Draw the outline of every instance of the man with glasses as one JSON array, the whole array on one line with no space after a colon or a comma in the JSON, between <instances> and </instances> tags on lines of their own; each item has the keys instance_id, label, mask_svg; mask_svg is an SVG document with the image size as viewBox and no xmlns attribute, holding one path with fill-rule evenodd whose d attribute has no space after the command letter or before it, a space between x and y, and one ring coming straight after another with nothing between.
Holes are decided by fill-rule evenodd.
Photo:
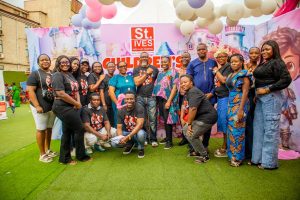
<instances>
[{"instance_id":1,"label":"man with glasses","mask_svg":"<svg viewBox=\"0 0 300 200\"><path fill-rule=\"evenodd\" d=\"M149 123L148 124L146 120L147 129L150 131L150 135L149 132L147 135L148 137L145 143L151 142L152 147L156 147L158 146L157 139L157 134L156 129L157 125L156 120L156 99L152 95L155 80L157 79L158 73L159 72L157 68L156 67L149 64L149 56L147 52L142 52L140 55L139 66L133 70L134 81L136 86L137 86L137 103L143 107L145 108L145 112L147 117L149 121Z\"/></svg>"},{"instance_id":2,"label":"man with glasses","mask_svg":"<svg viewBox=\"0 0 300 200\"><path fill-rule=\"evenodd\" d=\"M197 46L197 53L199 57L190 62L187 69L187 74L188 74L192 76L194 81L194 85L204 93L206 97L210 102L213 106L216 102L216 99L214 93L215 86L214 85L214 77L213 70L217 65L216 61L207 57L208 49L207 50L207 45L203 43L199 43ZM209 141L211 133L211 129L204 134L203 143L204 146L207 150L209 143Z\"/></svg>"}]
</instances>

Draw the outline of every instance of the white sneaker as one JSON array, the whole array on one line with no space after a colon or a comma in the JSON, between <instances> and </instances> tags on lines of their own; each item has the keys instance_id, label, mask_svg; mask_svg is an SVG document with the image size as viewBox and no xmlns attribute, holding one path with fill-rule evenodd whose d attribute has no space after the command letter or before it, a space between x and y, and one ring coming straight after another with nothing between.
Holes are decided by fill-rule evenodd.
<instances>
[{"instance_id":1,"label":"white sneaker","mask_svg":"<svg viewBox=\"0 0 300 200\"><path fill-rule=\"evenodd\" d=\"M87 155L88 153L88 155L93 153L92 148L87 148L85 151Z\"/></svg>"},{"instance_id":2,"label":"white sneaker","mask_svg":"<svg viewBox=\"0 0 300 200\"><path fill-rule=\"evenodd\" d=\"M147 146L148 144L147 140L146 142L145 140L144 145Z\"/></svg>"},{"instance_id":3,"label":"white sneaker","mask_svg":"<svg viewBox=\"0 0 300 200\"><path fill-rule=\"evenodd\" d=\"M46 154L42 155L41 155L39 159L39 161L46 163L49 163L53 161L53 159Z\"/></svg>"},{"instance_id":4,"label":"white sneaker","mask_svg":"<svg viewBox=\"0 0 300 200\"><path fill-rule=\"evenodd\" d=\"M74 147L71 152L71 156L74 157L76 156L76 149Z\"/></svg>"},{"instance_id":5,"label":"white sneaker","mask_svg":"<svg viewBox=\"0 0 300 200\"><path fill-rule=\"evenodd\" d=\"M107 142L103 143L100 145L103 146L105 148L110 148L111 146L111 144Z\"/></svg>"},{"instance_id":6,"label":"white sneaker","mask_svg":"<svg viewBox=\"0 0 300 200\"><path fill-rule=\"evenodd\" d=\"M152 147L157 147L158 145L159 144L155 141L154 141L151 143Z\"/></svg>"},{"instance_id":7,"label":"white sneaker","mask_svg":"<svg viewBox=\"0 0 300 200\"><path fill-rule=\"evenodd\" d=\"M56 157L57 156L59 155L55 152L49 149L46 153L47 155L48 156L52 158Z\"/></svg>"}]
</instances>

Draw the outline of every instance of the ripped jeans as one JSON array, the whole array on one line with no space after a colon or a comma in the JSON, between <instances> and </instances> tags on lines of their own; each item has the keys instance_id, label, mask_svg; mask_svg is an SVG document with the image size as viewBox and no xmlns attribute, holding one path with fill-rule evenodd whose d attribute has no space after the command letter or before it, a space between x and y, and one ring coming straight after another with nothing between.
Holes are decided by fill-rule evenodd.
<instances>
[{"instance_id":1,"label":"ripped jeans","mask_svg":"<svg viewBox=\"0 0 300 200\"><path fill-rule=\"evenodd\" d=\"M282 95L281 91L275 91L268 94L261 95L257 95L256 102L253 125L253 137L252 162L256 164L260 164L266 168L274 168L278 167L278 151L280 128L279 129L281 112L282 104Z\"/></svg>"}]
</instances>

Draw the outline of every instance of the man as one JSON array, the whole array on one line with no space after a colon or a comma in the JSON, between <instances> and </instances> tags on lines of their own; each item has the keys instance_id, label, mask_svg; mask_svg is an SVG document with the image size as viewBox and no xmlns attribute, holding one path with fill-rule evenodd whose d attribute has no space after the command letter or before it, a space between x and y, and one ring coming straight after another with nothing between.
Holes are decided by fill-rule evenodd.
<instances>
[{"instance_id":1,"label":"man","mask_svg":"<svg viewBox=\"0 0 300 200\"><path fill-rule=\"evenodd\" d=\"M152 96L153 89L154 87L154 83L157 77L159 72L157 68L151 65L149 65L149 57L148 53L144 52L143 51L140 55L140 61L139 59L140 66L134 69L133 72L134 80L135 84L137 87L137 103L142 106L145 110L146 115L149 121L149 125L147 122L146 125L147 128L150 132L150 138L146 138L148 142L150 140L152 147L156 147L158 146L157 139L157 135L156 130L157 126L156 119L157 121L156 106L156 98Z\"/></svg>"},{"instance_id":2,"label":"man","mask_svg":"<svg viewBox=\"0 0 300 200\"><path fill-rule=\"evenodd\" d=\"M118 114L117 135L119 136L123 135L124 137L120 140L120 144L125 146L123 153L124 154L130 154L133 148L135 142L138 146L138 158L143 158L144 156L144 145L146 136L146 132L141 128L143 128L144 120L144 108L140 105L136 103L136 98L135 93L131 91L127 91L125 94L125 100L126 106L120 110L119 109Z\"/></svg>"},{"instance_id":3,"label":"man","mask_svg":"<svg viewBox=\"0 0 300 200\"><path fill-rule=\"evenodd\" d=\"M202 91L213 106L216 102L216 99L214 95L214 79L213 68L217 66L217 65L216 61L208 58L207 56L207 52L208 52L206 44L200 42L197 46L197 53L199 57L190 62L187 69L187 74L191 75L193 78L195 87L196 87ZM204 135L203 144L206 149L208 148L211 131L211 129L209 129Z\"/></svg>"},{"instance_id":4,"label":"man","mask_svg":"<svg viewBox=\"0 0 300 200\"><path fill-rule=\"evenodd\" d=\"M100 95L97 93L92 93L90 96L90 102L87 106L83 107L82 113L81 115L82 121L84 125L85 131L86 131L84 135L86 151L89 154L93 153L92 148L92 147L97 151L106 151L100 145L100 140L105 141L111 138L116 135L116 130L112 128L109 121L105 111L104 109L100 107Z\"/></svg>"},{"instance_id":5,"label":"man","mask_svg":"<svg viewBox=\"0 0 300 200\"><path fill-rule=\"evenodd\" d=\"M182 89L186 92L185 98L186 96L187 105L183 104L182 109L183 110L187 109L183 107L188 107L188 112L187 123L185 120L181 120L183 125L183 132L186 137L192 146L199 156L195 161L197 163L204 163L209 160L208 153L205 148L200 138L200 136L204 135L207 131L211 129L211 128L217 120L217 113L216 111L201 90L193 86L193 78L189 75L183 75L180 79L180 85Z\"/></svg>"},{"instance_id":6,"label":"man","mask_svg":"<svg viewBox=\"0 0 300 200\"><path fill-rule=\"evenodd\" d=\"M108 93L109 88L108 83L109 81L113 76L116 69L116 67L114 63L112 62L108 62L107 65L106 64L108 74L106 74L100 86L100 94L102 105L102 106L106 112L110 123L113 127L117 127L116 126L114 123L114 114L112 106L112 101Z\"/></svg>"}]
</instances>

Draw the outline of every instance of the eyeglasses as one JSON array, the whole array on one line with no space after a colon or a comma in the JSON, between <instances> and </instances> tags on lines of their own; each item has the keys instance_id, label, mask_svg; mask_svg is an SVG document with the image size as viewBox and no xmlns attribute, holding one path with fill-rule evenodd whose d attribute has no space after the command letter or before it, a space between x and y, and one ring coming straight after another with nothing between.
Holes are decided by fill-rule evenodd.
<instances>
[{"instance_id":1,"label":"eyeglasses","mask_svg":"<svg viewBox=\"0 0 300 200\"><path fill-rule=\"evenodd\" d=\"M71 63L68 61L61 61L60 64L63 65L69 65Z\"/></svg>"}]
</instances>

